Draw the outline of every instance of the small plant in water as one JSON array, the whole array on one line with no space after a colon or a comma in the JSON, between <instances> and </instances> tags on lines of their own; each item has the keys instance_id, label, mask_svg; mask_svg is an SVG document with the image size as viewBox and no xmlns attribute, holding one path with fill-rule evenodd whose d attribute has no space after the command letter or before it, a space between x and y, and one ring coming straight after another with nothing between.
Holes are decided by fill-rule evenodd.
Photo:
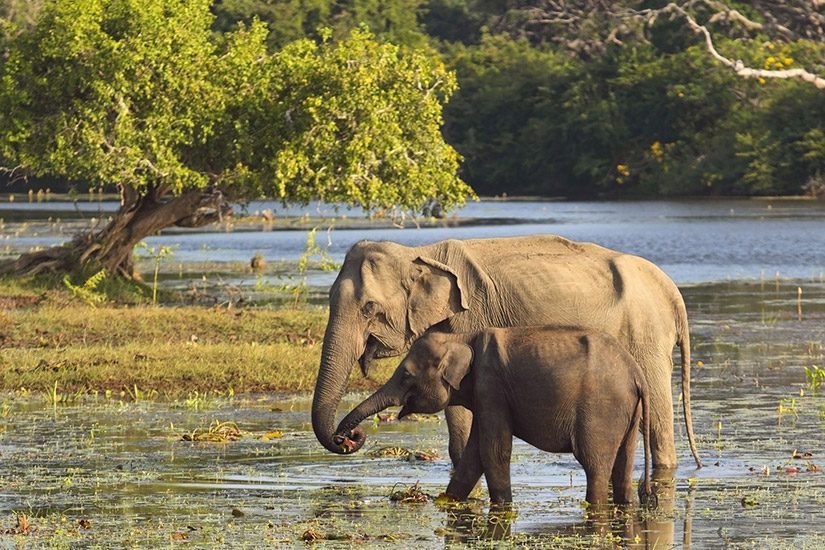
<instances>
[{"instance_id":1,"label":"small plant in water","mask_svg":"<svg viewBox=\"0 0 825 550\"><path fill-rule=\"evenodd\" d=\"M28 535L33 531L30 523L30 519L25 513L19 513L16 518L17 524L16 528L0 529L0 534L7 535ZM25 547L25 544L21 545Z\"/></svg>"},{"instance_id":2,"label":"small plant in water","mask_svg":"<svg viewBox=\"0 0 825 550\"><path fill-rule=\"evenodd\" d=\"M58 404L63 401L64 395L58 391L58 383L59 382L55 381L53 386L46 389L49 400L52 405L53 409L56 409Z\"/></svg>"},{"instance_id":3,"label":"small plant in water","mask_svg":"<svg viewBox=\"0 0 825 550\"><path fill-rule=\"evenodd\" d=\"M419 488L419 484L417 481L414 485L403 490L396 491L394 486L389 498L392 502L412 503L422 503L430 501L430 496Z\"/></svg>"},{"instance_id":4,"label":"small plant in water","mask_svg":"<svg viewBox=\"0 0 825 550\"><path fill-rule=\"evenodd\" d=\"M804 367L806 378L808 388L817 393L820 387L825 386L825 369L814 365L810 367Z\"/></svg>"},{"instance_id":5,"label":"small plant in water","mask_svg":"<svg viewBox=\"0 0 825 550\"><path fill-rule=\"evenodd\" d=\"M137 402L141 401L145 401L147 398L151 398L157 395L157 391L153 389L147 392L139 389L136 383L131 387L133 388L127 387L125 389L132 401Z\"/></svg>"},{"instance_id":6,"label":"small plant in water","mask_svg":"<svg viewBox=\"0 0 825 550\"><path fill-rule=\"evenodd\" d=\"M236 441L240 438L242 434L236 423L232 422L222 422L215 420L210 424L209 428L205 430L201 429L196 429L190 434L185 434L181 437L185 441L199 441L223 443L231 441Z\"/></svg>"},{"instance_id":7,"label":"small plant in water","mask_svg":"<svg viewBox=\"0 0 825 550\"><path fill-rule=\"evenodd\" d=\"M782 417L787 414L792 415L794 421L798 420L799 415L797 407L795 398L790 398L788 399L782 398L779 403L778 410L780 423L781 423Z\"/></svg>"},{"instance_id":8,"label":"small plant in water","mask_svg":"<svg viewBox=\"0 0 825 550\"><path fill-rule=\"evenodd\" d=\"M440 458L436 449L412 450L400 447L382 447L368 452L367 455L371 457L385 458L389 457L400 458L411 461L419 460L426 461L433 461Z\"/></svg>"},{"instance_id":9,"label":"small plant in water","mask_svg":"<svg viewBox=\"0 0 825 550\"><path fill-rule=\"evenodd\" d=\"M189 394L184 403L185 407L192 410L196 411L208 408L208 403L207 396L204 392L203 394L195 390Z\"/></svg>"}]
</instances>

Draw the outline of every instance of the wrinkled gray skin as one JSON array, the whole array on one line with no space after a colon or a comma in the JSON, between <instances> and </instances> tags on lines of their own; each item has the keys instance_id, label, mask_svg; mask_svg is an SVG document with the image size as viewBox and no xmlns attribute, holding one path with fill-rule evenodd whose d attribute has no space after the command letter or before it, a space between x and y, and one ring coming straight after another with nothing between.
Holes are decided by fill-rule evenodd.
<instances>
[{"instance_id":1,"label":"wrinkled gray skin","mask_svg":"<svg viewBox=\"0 0 825 550\"><path fill-rule=\"evenodd\" d=\"M429 328L452 333L477 331L484 328L541 325L580 326L614 335L640 365L646 377L650 393L651 444L654 468L676 468L671 380L673 345L681 346L683 399L688 438L698 466L700 461L694 445L690 406L690 348L687 317L683 299L673 282L655 265L637 256L619 253L590 243L578 243L556 236L530 236L510 238L444 241L421 247L408 247L390 242L359 242L351 248L330 291L330 313L312 405L312 424L318 440L330 451L343 454L351 450L348 445L360 445L356 439L345 445L335 436L336 412L354 364L358 361L365 376L374 358L400 355ZM446 411L452 461L457 464L468 437L473 416L462 406L450 406Z\"/></svg>"},{"instance_id":2,"label":"wrinkled gray skin","mask_svg":"<svg viewBox=\"0 0 825 550\"><path fill-rule=\"evenodd\" d=\"M629 504L633 501L632 479L635 445L641 417L648 407L647 385L640 367L616 339L603 333L573 328L544 327L492 328L469 334L430 333L416 341L389 381L342 420L335 433L345 442L366 440L357 424L391 405L402 405L399 419L412 412L434 413L450 405L462 405L474 412L469 441L446 492L449 497L464 501L484 473L492 503L511 502L510 463L513 435L547 452L572 452L587 474L587 501L597 506L608 502L608 482L612 481L615 504ZM645 473L641 494L650 495L649 427L646 421L644 427Z\"/></svg>"}]
</instances>

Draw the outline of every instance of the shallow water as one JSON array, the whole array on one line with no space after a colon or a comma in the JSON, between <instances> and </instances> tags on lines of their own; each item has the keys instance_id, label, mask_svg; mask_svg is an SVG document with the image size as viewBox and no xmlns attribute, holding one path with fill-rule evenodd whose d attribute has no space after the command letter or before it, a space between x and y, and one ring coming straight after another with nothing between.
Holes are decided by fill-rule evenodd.
<instances>
[{"instance_id":1,"label":"shallow water","mask_svg":"<svg viewBox=\"0 0 825 550\"><path fill-rule=\"evenodd\" d=\"M435 548L484 536L488 506L482 501L464 510L441 510L431 502L413 505L389 501L391 491L418 483L423 491L434 496L444 489L450 473L444 420L385 423L368 426L367 450L390 446L436 450L440 458L432 462L370 457L365 451L346 458L325 452L315 440L309 422L309 396L214 397L177 402L122 402L118 396L79 397L55 408L38 398L6 395L0 413L0 532L15 527L15 512L29 514L34 531L29 535L0 534L0 547L14 547L21 538L33 544L74 546L155 546L185 539L196 546L281 547L303 546L302 536L318 535L336 540L315 543L333 547L370 546ZM693 412L704 469L695 470L677 414L679 466L671 492L663 487L659 510L652 512L631 511L627 518L596 527L584 523L584 475L572 456L544 453L517 441L511 470L517 515L510 528L512 542L530 546L599 547L621 540L627 547L652 548L685 547L821 548L825 543L825 450L822 445L825 422L825 398L806 385L805 367L824 366L825 283L769 281L719 283L682 287L692 322L693 359L703 363L693 369ZM245 435L226 444L184 441L181 437L216 420L235 422ZM282 437L266 440L260 438L272 429L284 432ZM339 414L364 396L349 395ZM641 474L641 452L637 453L636 478ZM678 396L678 369L674 374L674 393Z\"/></svg>"}]
</instances>

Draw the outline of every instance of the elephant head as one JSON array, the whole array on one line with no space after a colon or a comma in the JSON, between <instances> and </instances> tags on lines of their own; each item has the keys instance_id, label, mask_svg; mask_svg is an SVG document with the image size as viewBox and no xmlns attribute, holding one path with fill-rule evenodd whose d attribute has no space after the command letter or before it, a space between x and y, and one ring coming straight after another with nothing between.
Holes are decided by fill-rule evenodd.
<instances>
[{"instance_id":1,"label":"elephant head","mask_svg":"<svg viewBox=\"0 0 825 550\"><path fill-rule=\"evenodd\" d=\"M398 415L399 420L410 413L434 413L444 409L450 402L452 393L459 389L461 382L470 370L473 360L473 351L462 335L451 335L440 333L429 333L412 344L408 353L387 383L360 404L341 421L333 437L334 442L346 453L355 452L362 447L367 437L358 426L364 419L392 406L403 406Z\"/></svg>"},{"instance_id":2,"label":"elephant head","mask_svg":"<svg viewBox=\"0 0 825 550\"><path fill-rule=\"evenodd\" d=\"M347 379L357 360L365 377L374 358L397 356L407 350L413 341L431 327L468 308L467 275L448 265L450 242L440 243L431 247L411 248L389 242L364 242L356 243L348 253L338 276L330 290L330 315L324 338L321 361L312 404L312 423L317 439L330 451L343 454L349 450L334 440L335 412L345 390Z\"/></svg>"}]
</instances>

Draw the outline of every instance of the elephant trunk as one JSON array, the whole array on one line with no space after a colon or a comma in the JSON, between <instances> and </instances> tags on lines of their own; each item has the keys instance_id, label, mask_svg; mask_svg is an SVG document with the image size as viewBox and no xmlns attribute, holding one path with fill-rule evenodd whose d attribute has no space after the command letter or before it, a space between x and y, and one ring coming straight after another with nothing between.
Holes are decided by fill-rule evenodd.
<instances>
[{"instance_id":1,"label":"elephant trunk","mask_svg":"<svg viewBox=\"0 0 825 550\"><path fill-rule=\"evenodd\" d=\"M349 375L359 357L363 354L365 347L364 339L357 330L353 331L352 319L341 319L332 311L325 335L320 366L312 403L312 425L318 441L329 451L340 454L345 454L347 450L334 441L335 431L335 418L336 410L343 396Z\"/></svg>"},{"instance_id":2,"label":"elephant trunk","mask_svg":"<svg viewBox=\"0 0 825 550\"><path fill-rule=\"evenodd\" d=\"M354 453L362 447L366 440L366 435L359 425L363 420L391 406L401 405L401 401L398 397L387 391L385 386L380 389L361 403L343 419L336 430L333 440L345 454Z\"/></svg>"}]
</instances>

